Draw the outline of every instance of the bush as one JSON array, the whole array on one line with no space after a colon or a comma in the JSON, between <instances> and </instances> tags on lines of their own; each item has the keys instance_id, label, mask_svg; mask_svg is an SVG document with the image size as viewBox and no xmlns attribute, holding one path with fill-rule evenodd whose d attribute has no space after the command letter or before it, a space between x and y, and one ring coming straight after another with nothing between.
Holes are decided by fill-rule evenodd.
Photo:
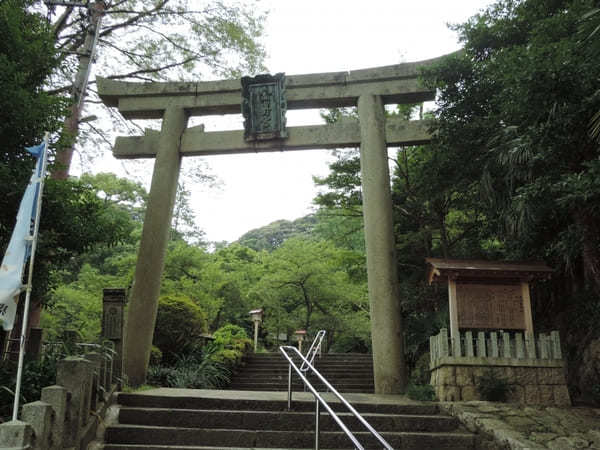
<instances>
[{"instance_id":1,"label":"bush","mask_svg":"<svg viewBox=\"0 0 600 450\"><path fill-rule=\"evenodd\" d=\"M248 337L245 330L238 325L229 324L222 327L213 334L214 341L209 346L210 357L215 361L225 364L227 367L232 368L240 362L245 352L251 348L252 342Z\"/></svg>"},{"instance_id":2,"label":"bush","mask_svg":"<svg viewBox=\"0 0 600 450\"><path fill-rule=\"evenodd\" d=\"M159 298L159 303L153 343L162 353L163 360L167 365L174 364L178 355L191 354L199 344L202 334L207 332L207 320L205 312L189 298L185 296L170 295Z\"/></svg>"},{"instance_id":3,"label":"bush","mask_svg":"<svg viewBox=\"0 0 600 450\"><path fill-rule=\"evenodd\" d=\"M202 389L214 389L224 387L229 383L230 370L223 364L217 361L213 360L207 351L198 356L186 356L178 358L174 366L170 367L160 366L150 366L148 373L148 384L155 385L177 388Z\"/></svg>"},{"instance_id":4,"label":"bush","mask_svg":"<svg viewBox=\"0 0 600 450\"><path fill-rule=\"evenodd\" d=\"M235 325L226 325L214 333L214 341L203 348L198 346L188 345L185 351L178 354L173 353L171 359L163 358L163 365L150 364L147 380L148 384L168 387L206 389L211 389L225 387L228 383L233 368L240 362L243 355L251 346L251 342L243 328Z\"/></svg>"},{"instance_id":5,"label":"bush","mask_svg":"<svg viewBox=\"0 0 600 450\"><path fill-rule=\"evenodd\" d=\"M151 348L150 359L149 364L152 366L156 366L160 365L163 356L162 352L159 348L154 345L153 344Z\"/></svg>"},{"instance_id":6,"label":"bush","mask_svg":"<svg viewBox=\"0 0 600 450\"><path fill-rule=\"evenodd\" d=\"M506 379L498 376L494 371L490 369L483 374L477 381L476 384L477 390L483 400L497 402L506 402L509 394L513 391L513 388Z\"/></svg>"},{"instance_id":7,"label":"bush","mask_svg":"<svg viewBox=\"0 0 600 450\"><path fill-rule=\"evenodd\" d=\"M415 384L408 384L406 391L406 395L411 399L419 401L435 401L436 397L435 392L432 386L428 384L419 385Z\"/></svg>"}]
</instances>

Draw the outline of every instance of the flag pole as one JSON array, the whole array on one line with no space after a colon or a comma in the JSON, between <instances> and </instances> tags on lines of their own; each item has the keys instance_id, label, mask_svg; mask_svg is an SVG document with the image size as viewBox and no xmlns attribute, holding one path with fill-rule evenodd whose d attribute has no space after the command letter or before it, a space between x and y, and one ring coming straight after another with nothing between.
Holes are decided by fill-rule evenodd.
<instances>
[{"instance_id":1,"label":"flag pole","mask_svg":"<svg viewBox=\"0 0 600 450\"><path fill-rule=\"evenodd\" d=\"M46 173L49 133L46 132L44 138L44 148L43 150L41 172L38 176L39 178L39 187L36 208L36 214L33 235L29 237L32 240L27 283L26 288L26 294L23 312L22 328L20 340L19 357L14 400L12 420L17 420L23 368L26 336L27 332L30 301L32 286L33 271L41 212L43 190L44 186L44 181Z\"/></svg>"}]
</instances>

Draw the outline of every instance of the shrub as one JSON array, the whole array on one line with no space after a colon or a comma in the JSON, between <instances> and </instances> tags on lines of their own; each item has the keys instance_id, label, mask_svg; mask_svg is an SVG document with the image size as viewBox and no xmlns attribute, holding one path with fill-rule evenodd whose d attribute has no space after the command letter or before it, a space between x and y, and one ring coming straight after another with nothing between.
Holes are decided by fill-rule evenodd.
<instances>
[{"instance_id":1,"label":"shrub","mask_svg":"<svg viewBox=\"0 0 600 450\"><path fill-rule=\"evenodd\" d=\"M160 365L163 356L162 352L159 348L154 345L153 344L151 348L150 359L149 364L152 366L156 366Z\"/></svg>"},{"instance_id":2,"label":"shrub","mask_svg":"<svg viewBox=\"0 0 600 450\"><path fill-rule=\"evenodd\" d=\"M513 391L513 388L506 379L497 375L494 371L490 369L485 372L477 381L476 384L477 390L484 401L506 402L509 394Z\"/></svg>"},{"instance_id":3,"label":"shrub","mask_svg":"<svg viewBox=\"0 0 600 450\"><path fill-rule=\"evenodd\" d=\"M240 362L243 355L247 350L251 348L252 342L248 337L245 330L238 325L229 324L222 327L213 334L214 340L209 346L210 357L215 361L222 363L231 368Z\"/></svg>"},{"instance_id":4,"label":"shrub","mask_svg":"<svg viewBox=\"0 0 600 450\"><path fill-rule=\"evenodd\" d=\"M177 355L190 354L198 345L201 337L207 330L207 324L206 313L187 296L168 295L160 298L154 335L153 343L162 353L164 362L168 364L174 364Z\"/></svg>"},{"instance_id":5,"label":"shrub","mask_svg":"<svg viewBox=\"0 0 600 450\"><path fill-rule=\"evenodd\" d=\"M416 384L408 384L406 391L406 395L411 399L419 401L436 401L436 395L434 390L432 386L428 384L424 384L420 385Z\"/></svg>"},{"instance_id":6,"label":"shrub","mask_svg":"<svg viewBox=\"0 0 600 450\"><path fill-rule=\"evenodd\" d=\"M213 360L207 351L198 356L186 356L177 358L177 361L173 367L157 366L151 366L148 371L148 384L178 388L203 389L214 389L226 386L229 382L230 371L225 365L217 361Z\"/></svg>"}]
</instances>

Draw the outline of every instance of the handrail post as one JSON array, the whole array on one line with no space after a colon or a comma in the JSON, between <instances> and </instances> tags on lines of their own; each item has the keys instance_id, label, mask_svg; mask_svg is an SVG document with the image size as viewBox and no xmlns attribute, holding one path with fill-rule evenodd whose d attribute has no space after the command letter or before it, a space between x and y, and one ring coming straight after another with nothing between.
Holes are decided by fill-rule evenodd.
<instances>
[{"instance_id":1,"label":"handrail post","mask_svg":"<svg viewBox=\"0 0 600 450\"><path fill-rule=\"evenodd\" d=\"M315 395L315 405L316 403L315 410L315 450L319 450L320 446L319 445L319 435L320 429L319 425L320 415L320 405L319 400L318 400Z\"/></svg>"},{"instance_id":2,"label":"handrail post","mask_svg":"<svg viewBox=\"0 0 600 450\"><path fill-rule=\"evenodd\" d=\"M292 399L292 367L291 362L288 367L288 411L292 410L291 409Z\"/></svg>"}]
</instances>

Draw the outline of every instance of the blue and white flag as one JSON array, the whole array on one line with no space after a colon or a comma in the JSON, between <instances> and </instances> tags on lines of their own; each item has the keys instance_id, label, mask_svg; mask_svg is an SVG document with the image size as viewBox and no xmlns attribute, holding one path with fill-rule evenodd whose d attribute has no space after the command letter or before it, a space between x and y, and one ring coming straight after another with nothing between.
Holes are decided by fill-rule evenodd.
<instances>
[{"instance_id":1,"label":"blue and white flag","mask_svg":"<svg viewBox=\"0 0 600 450\"><path fill-rule=\"evenodd\" d=\"M40 182L42 178L43 164L45 149L45 142L35 147L30 147L26 149L37 158L36 168L27 187L19 208L15 228L0 267L0 324L6 332L13 329L16 314L18 297L24 288L23 283L23 272L26 261L31 251L32 237L36 215L37 199L40 189Z\"/></svg>"}]
</instances>

